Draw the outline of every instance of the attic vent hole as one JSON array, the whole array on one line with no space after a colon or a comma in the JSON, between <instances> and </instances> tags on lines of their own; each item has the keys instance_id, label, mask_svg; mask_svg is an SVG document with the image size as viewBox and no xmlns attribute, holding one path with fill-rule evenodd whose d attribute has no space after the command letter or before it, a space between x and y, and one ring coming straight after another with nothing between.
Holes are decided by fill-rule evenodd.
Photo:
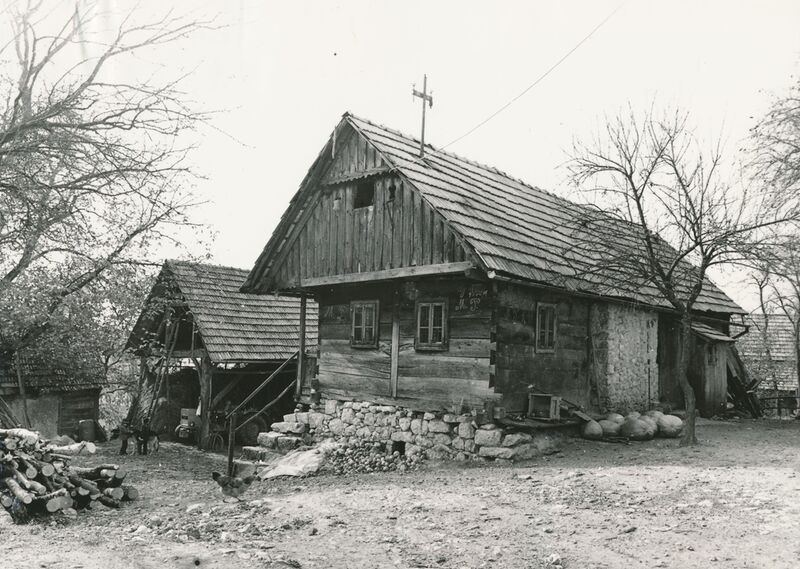
<instances>
[{"instance_id":1,"label":"attic vent hole","mask_svg":"<svg viewBox=\"0 0 800 569\"><path fill-rule=\"evenodd\" d=\"M395 199L396 195L396 186L392 183L388 188L388 201L392 201Z\"/></svg>"},{"instance_id":2,"label":"attic vent hole","mask_svg":"<svg viewBox=\"0 0 800 569\"><path fill-rule=\"evenodd\" d=\"M362 182L359 182L356 188L353 205L354 209L362 208L372 206L374 203L374 182L370 181L366 181Z\"/></svg>"}]
</instances>

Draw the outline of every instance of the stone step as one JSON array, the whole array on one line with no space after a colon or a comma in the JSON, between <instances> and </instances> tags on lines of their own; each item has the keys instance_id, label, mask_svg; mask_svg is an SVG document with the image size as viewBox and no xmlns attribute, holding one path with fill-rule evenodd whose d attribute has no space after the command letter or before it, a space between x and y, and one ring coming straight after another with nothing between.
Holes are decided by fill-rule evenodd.
<instances>
[{"instance_id":1,"label":"stone step","mask_svg":"<svg viewBox=\"0 0 800 569\"><path fill-rule=\"evenodd\" d=\"M259 433L257 440L259 446L254 448L262 448L272 451L287 452L303 445L304 441L302 437L289 434L285 434L273 431Z\"/></svg>"},{"instance_id":2,"label":"stone step","mask_svg":"<svg viewBox=\"0 0 800 569\"><path fill-rule=\"evenodd\" d=\"M304 434L307 430L307 423L285 421L281 422L277 422L272 424L270 428L273 431L281 433L298 434Z\"/></svg>"},{"instance_id":3,"label":"stone step","mask_svg":"<svg viewBox=\"0 0 800 569\"><path fill-rule=\"evenodd\" d=\"M257 462L271 462L278 454L275 450L271 450L260 446L242 446L241 455L242 460L237 462L244 462L249 461L250 463Z\"/></svg>"}]
</instances>

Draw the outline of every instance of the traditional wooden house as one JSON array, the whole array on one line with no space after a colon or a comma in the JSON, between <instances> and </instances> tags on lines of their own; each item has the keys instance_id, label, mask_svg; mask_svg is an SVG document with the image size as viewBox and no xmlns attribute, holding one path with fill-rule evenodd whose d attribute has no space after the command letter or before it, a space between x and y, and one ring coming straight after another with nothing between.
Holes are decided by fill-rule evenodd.
<instances>
[{"instance_id":1,"label":"traditional wooden house","mask_svg":"<svg viewBox=\"0 0 800 569\"><path fill-rule=\"evenodd\" d=\"M77 436L79 420L99 420L99 399L101 390L106 383L101 367L89 365L76 366L69 371L66 366L52 365L39 355L29 350L23 350L18 360L0 358L0 396L7 403L16 419L25 424L26 408L31 427L46 437L60 435Z\"/></svg>"},{"instance_id":2,"label":"traditional wooden house","mask_svg":"<svg viewBox=\"0 0 800 569\"><path fill-rule=\"evenodd\" d=\"M794 324L786 315L773 313L766 317L762 314L752 314L745 317L745 322L750 328L749 333L738 342L740 353L754 379L759 380L758 391L765 397L794 397L798 391L798 374L796 352L796 336Z\"/></svg>"},{"instance_id":3,"label":"traditional wooden house","mask_svg":"<svg viewBox=\"0 0 800 569\"><path fill-rule=\"evenodd\" d=\"M633 290L621 275L601 287L580 277L575 270L578 252L569 253L571 228L583 207L490 168L427 145L422 158L418 140L346 113L309 171L241 290L261 294L277 292L309 296L319 301L319 361L314 390L326 399L374 401L421 410L460 410L492 404L509 412L526 412L530 393L553 394L591 411L646 409L660 400L682 406L675 373L677 353L675 322L668 304L652 287ZM698 345L728 343L729 315L743 312L739 307L709 280L695 308L708 325L696 328ZM703 366L701 409L708 415L725 406L725 364Z\"/></svg>"},{"instance_id":4,"label":"traditional wooden house","mask_svg":"<svg viewBox=\"0 0 800 569\"><path fill-rule=\"evenodd\" d=\"M297 354L299 346L301 302L296 298L242 294L239 290L247 275L247 271L229 267L178 261L165 261L128 341L128 348L141 357L145 390L167 403L168 417L160 419L160 428L169 431L177 425L181 408L200 408L201 441L212 427L212 412L225 410L240 402L273 373L278 372L268 388L253 400L247 412L241 413L240 420L250 422L238 434L242 442L251 444L273 417L262 414L263 405L275 399L294 381L297 371ZM317 340L317 305L311 302L305 311L308 322L305 332L305 346L315 351ZM294 405L289 388L283 406L272 406L278 415ZM140 413L146 415L156 408L151 394Z\"/></svg>"}]
</instances>

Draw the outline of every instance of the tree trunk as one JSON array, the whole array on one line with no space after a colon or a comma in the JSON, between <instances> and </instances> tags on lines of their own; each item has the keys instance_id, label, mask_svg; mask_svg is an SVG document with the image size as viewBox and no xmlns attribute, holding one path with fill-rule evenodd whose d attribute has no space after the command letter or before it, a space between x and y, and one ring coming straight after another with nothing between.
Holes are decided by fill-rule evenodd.
<instances>
[{"instance_id":1,"label":"tree trunk","mask_svg":"<svg viewBox=\"0 0 800 569\"><path fill-rule=\"evenodd\" d=\"M795 411L796 415L800 415L800 319L794 325L794 340L795 364L797 379L797 384L795 387L796 392L795 394L796 400Z\"/></svg>"},{"instance_id":2,"label":"tree trunk","mask_svg":"<svg viewBox=\"0 0 800 569\"><path fill-rule=\"evenodd\" d=\"M691 326L692 322L690 314L687 312L681 315L680 324L680 343L678 367L678 378L680 386L684 396L686 415L686 420L683 434L680 445L685 446L694 445L698 443L695 433L696 407L696 396L694 390L689 381L688 374L689 361L691 345Z\"/></svg>"}]
</instances>

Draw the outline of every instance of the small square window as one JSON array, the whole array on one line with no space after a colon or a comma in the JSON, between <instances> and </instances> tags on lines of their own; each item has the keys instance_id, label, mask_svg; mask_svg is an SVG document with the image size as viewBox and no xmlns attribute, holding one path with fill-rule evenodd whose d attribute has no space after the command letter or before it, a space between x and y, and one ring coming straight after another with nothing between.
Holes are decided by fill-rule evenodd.
<instances>
[{"instance_id":1,"label":"small square window","mask_svg":"<svg viewBox=\"0 0 800 569\"><path fill-rule=\"evenodd\" d=\"M360 301L351 303L352 324L351 331L351 347L376 347L378 339L378 301Z\"/></svg>"},{"instance_id":2,"label":"small square window","mask_svg":"<svg viewBox=\"0 0 800 569\"><path fill-rule=\"evenodd\" d=\"M443 301L436 301L432 302L419 302L417 305L417 326L416 349L427 350L444 350L447 346L447 304Z\"/></svg>"},{"instance_id":3,"label":"small square window","mask_svg":"<svg viewBox=\"0 0 800 569\"><path fill-rule=\"evenodd\" d=\"M556 305L540 303L537 307L536 332L536 351L546 353L555 351L556 337Z\"/></svg>"},{"instance_id":4,"label":"small square window","mask_svg":"<svg viewBox=\"0 0 800 569\"><path fill-rule=\"evenodd\" d=\"M365 181L357 183L356 190L354 197L354 201L353 208L356 209L372 206L374 203L374 199L375 189L373 181Z\"/></svg>"}]
</instances>

